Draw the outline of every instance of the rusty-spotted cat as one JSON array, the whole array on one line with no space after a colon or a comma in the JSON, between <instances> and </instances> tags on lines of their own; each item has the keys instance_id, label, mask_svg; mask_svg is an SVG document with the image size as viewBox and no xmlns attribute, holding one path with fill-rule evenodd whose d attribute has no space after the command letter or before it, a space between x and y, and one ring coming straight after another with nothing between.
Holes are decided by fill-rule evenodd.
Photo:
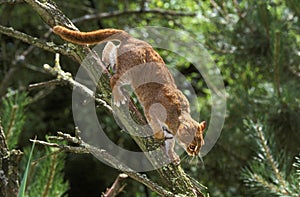
<instances>
[{"instance_id":1,"label":"rusty-spotted cat","mask_svg":"<svg viewBox=\"0 0 300 197\"><path fill-rule=\"evenodd\" d=\"M124 98L121 88L124 84L130 84L134 91L143 109L148 122L154 133L154 138L158 139L165 140L165 148L168 155L173 162L178 164L181 161L174 151L175 136L180 145L184 147L189 156L197 156L200 152L200 150L204 143L203 134L206 124L203 120L200 124L192 118L190 114L190 106L188 101L182 92L177 87L171 74L159 54L147 43L141 40L134 38L124 31L116 29L105 29L89 32L82 32L71 30L62 26L53 26L53 32L69 42L82 45L89 44L96 44L102 42L108 42L102 53L102 60L114 68L115 72L110 81L114 103L118 106L125 103L126 96ZM116 46L109 41L118 41L120 45ZM160 111L163 106L163 113L156 112L156 108ZM147 78L148 83L144 83L140 80L145 80ZM132 69L138 67L143 69ZM156 80L151 81L152 77ZM135 70L132 72L129 70Z\"/></svg>"}]
</instances>

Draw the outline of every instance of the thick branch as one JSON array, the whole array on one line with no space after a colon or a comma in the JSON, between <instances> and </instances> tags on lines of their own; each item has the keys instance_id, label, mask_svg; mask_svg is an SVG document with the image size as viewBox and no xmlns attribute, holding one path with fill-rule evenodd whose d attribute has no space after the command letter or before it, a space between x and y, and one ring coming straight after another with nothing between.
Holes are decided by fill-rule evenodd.
<instances>
[{"instance_id":1,"label":"thick branch","mask_svg":"<svg viewBox=\"0 0 300 197\"><path fill-rule=\"evenodd\" d=\"M143 175L139 173L135 172L113 156L109 154L106 150L97 148L88 144L83 141L78 137L73 137L68 134L65 134L61 132L58 132L58 139L60 139L79 145L77 146L69 146L67 145L48 142L43 141L39 140L30 140L33 142L46 146L58 148L61 150L74 153L90 153L98 156L105 160L108 163L113 166L120 169L121 170L126 174L132 178L142 183L148 187L153 191L158 193L159 195L166 196L174 196L172 193L166 190L160 186L148 179L146 175Z\"/></svg>"}]
</instances>

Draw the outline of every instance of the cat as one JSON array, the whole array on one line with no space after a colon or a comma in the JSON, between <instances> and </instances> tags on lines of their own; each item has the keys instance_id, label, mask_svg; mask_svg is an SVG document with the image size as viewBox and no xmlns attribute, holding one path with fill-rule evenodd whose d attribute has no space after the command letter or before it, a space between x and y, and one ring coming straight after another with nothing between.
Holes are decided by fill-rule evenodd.
<instances>
[{"instance_id":1,"label":"cat","mask_svg":"<svg viewBox=\"0 0 300 197\"><path fill-rule=\"evenodd\" d=\"M206 126L205 120L199 123L192 118L190 114L190 106L188 100L175 84L174 79L169 71L160 55L153 49L151 45L144 41L134 38L124 31L117 29L105 29L88 32L83 32L71 30L62 26L53 26L53 32L69 42L82 45L91 44L97 44L101 42L108 42L102 53L102 60L111 66L115 72L109 81L112 89L113 101L116 106L125 105L126 98L122 92L122 86L126 84L130 84L134 91L142 107L148 122L154 133L154 139L165 140L165 149L170 159L175 163L179 163L180 159L174 151L175 137L179 144L184 147L188 155L193 156L197 156L201 148L204 144L203 133ZM118 47L110 41L119 41Z\"/></svg>"}]
</instances>

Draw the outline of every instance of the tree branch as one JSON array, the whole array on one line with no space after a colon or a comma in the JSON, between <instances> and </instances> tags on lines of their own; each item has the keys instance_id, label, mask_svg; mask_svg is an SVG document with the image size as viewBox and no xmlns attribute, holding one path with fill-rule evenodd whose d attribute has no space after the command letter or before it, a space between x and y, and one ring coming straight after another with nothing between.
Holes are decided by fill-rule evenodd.
<instances>
[{"instance_id":1,"label":"tree branch","mask_svg":"<svg viewBox=\"0 0 300 197\"><path fill-rule=\"evenodd\" d=\"M58 139L75 144L76 146L71 146L63 144L59 144L55 143L32 139L29 141L46 146L58 148L63 151L65 151L80 154L78 153L83 154L90 153L99 156L103 159L108 163L113 166L120 169L126 174L137 181L142 183L153 191L158 193L159 195L166 196L174 196L172 193L166 190L160 186L148 179L146 175L135 172L113 156L109 154L106 150L97 148L86 143L77 136L74 137L68 134L63 133L61 132L57 132L57 137L52 135L51 139Z\"/></svg>"},{"instance_id":2,"label":"tree branch","mask_svg":"<svg viewBox=\"0 0 300 197\"><path fill-rule=\"evenodd\" d=\"M168 10L159 9L157 8L158 9L133 10L118 11L108 12L93 14L89 14L72 20L73 23L77 23L84 22L96 19L101 19L114 17L118 17L126 15L130 15L151 14L157 14L165 16L165 15L174 16L187 16L192 17L196 16L196 13L191 13L183 12Z\"/></svg>"},{"instance_id":3,"label":"tree branch","mask_svg":"<svg viewBox=\"0 0 300 197\"><path fill-rule=\"evenodd\" d=\"M88 96L90 99L94 100L100 105L104 106L108 111L112 113L113 111L110 105L107 104L107 102L97 97L96 96L94 92L78 82L73 79L71 73L63 71L61 68L59 58L59 54L56 54L55 61L55 66L53 67L51 67L47 64L44 65L44 69L51 74L55 76L56 76L58 81L63 81L70 85L70 87L71 87L78 90L83 94Z\"/></svg>"},{"instance_id":4,"label":"tree branch","mask_svg":"<svg viewBox=\"0 0 300 197\"><path fill-rule=\"evenodd\" d=\"M122 191L126 185L122 182L129 176L126 174L122 173L120 174L119 174L117 178L115 180L113 184L110 188L106 190L107 191L100 196L105 197L112 197L117 196L121 191L122 193Z\"/></svg>"},{"instance_id":5,"label":"tree branch","mask_svg":"<svg viewBox=\"0 0 300 197\"><path fill-rule=\"evenodd\" d=\"M285 194L289 194L288 187L287 188L288 183L286 183L285 179L284 179L282 174L278 168L278 166L271 152L271 151L270 147L269 147L265 136L262 130L262 127L260 126L256 126L255 128L257 132L259 139L261 142L262 147L267 161L271 167L276 178L279 183L282 187L281 193Z\"/></svg>"},{"instance_id":6,"label":"tree branch","mask_svg":"<svg viewBox=\"0 0 300 197\"><path fill-rule=\"evenodd\" d=\"M56 45L52 42L46 42L38 38L34 37L31 36L19 31L15 30L11 27L5 27L0 25L0 33L15 38L24 42L28 44L33 45L47 51L54 53L60 53L67 56L74 55L69 53L66 46L62 46Z\"/></svg>"}]
</instances>

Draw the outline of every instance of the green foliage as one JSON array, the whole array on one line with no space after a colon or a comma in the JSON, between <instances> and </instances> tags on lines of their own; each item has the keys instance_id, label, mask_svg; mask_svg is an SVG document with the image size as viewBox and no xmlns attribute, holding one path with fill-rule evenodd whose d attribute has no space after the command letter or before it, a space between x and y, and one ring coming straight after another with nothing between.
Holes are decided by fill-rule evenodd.
<instances>
[{"instance_id":1,"label":"green foliage","mask_svg":"<svg viewBox=\"0 0 300 197\"><path fill-rule=\"evenodd\" d=\"M57 151L57 149L49 148L48 147L44 150L36 151L33 157L34 161L30 163L30 170L28 176L28 185L26 191L26 196L30 197L35 196L53 197L60 196L66 192L69 187L69 183L65 180L62 172L64 167L64 163L65 155ZM27 158L29 154L29 150L27 147L24 151L25 158Z\"/></svg>"},{"instance_id":2,"label":"green foliage","mask_svg":"<svg viewBox=\"0 0 300 197\"><path fill-rule=\"evenodd\" d=\"M266 122L261 122L255 123L251 121L246 121L244 122L247 127L251 140L257 144L256 155L250 163L247 168L244 169L242 174L245 184L256 194L262 196L292 196L296 197L299 196L299 187L300 183L299 174L299 158L296 157L296 162L292 165L296 168L288 171L289 166L286 153L275 149L277 148L275 143L270 143L274 140L271 134L270 136L270 128L268 128Z\"/></svg>"},{"instance_id":3,"label":"green foliage","mask_svg":"<svg viewBox=\"0 0 300 197\"><path fill-rule=\"evenodd\" d=\"M6 137L9 148L12 149L17 145L19 136L22 130L25 123L25 108L28 104L28 99L27 94L26 92L22 92L14 91L10 90L7 95L3 100L1 109L0 114L2 121L3 127Z\"/></svg>"},{"instance_id":4,"label":"green foliage","mask_svg":"<svg viewBox=\"0 0 300 197\"><path fill-rule=\"evenodd\" d=\"M54 155L55 151L53 149L47 148L46 151L39 150L35 150L35 155L33 155L35 144L34 142L31 148L25 148L24 153L23 161L25 168L22 173L22 180L18 196L20 197L29 196L52 196L58 196L64 193L69 187L68 183L64 181L62 170L64 166L64 156L55 154ZM26 92L14 91L10 90L2 101L1 113L1 117L3 125L3 130L4 130L9 148L10 149L16 148L20 135L24 128L26 117L26 112L25 108L29 103L29 99ZM45 158L40 161L34 162L34 166L32 162L31 162L34 157L36 158L37 156ZM43 155L48 155L47 158Z\"/></svg>"}]
</instances>

